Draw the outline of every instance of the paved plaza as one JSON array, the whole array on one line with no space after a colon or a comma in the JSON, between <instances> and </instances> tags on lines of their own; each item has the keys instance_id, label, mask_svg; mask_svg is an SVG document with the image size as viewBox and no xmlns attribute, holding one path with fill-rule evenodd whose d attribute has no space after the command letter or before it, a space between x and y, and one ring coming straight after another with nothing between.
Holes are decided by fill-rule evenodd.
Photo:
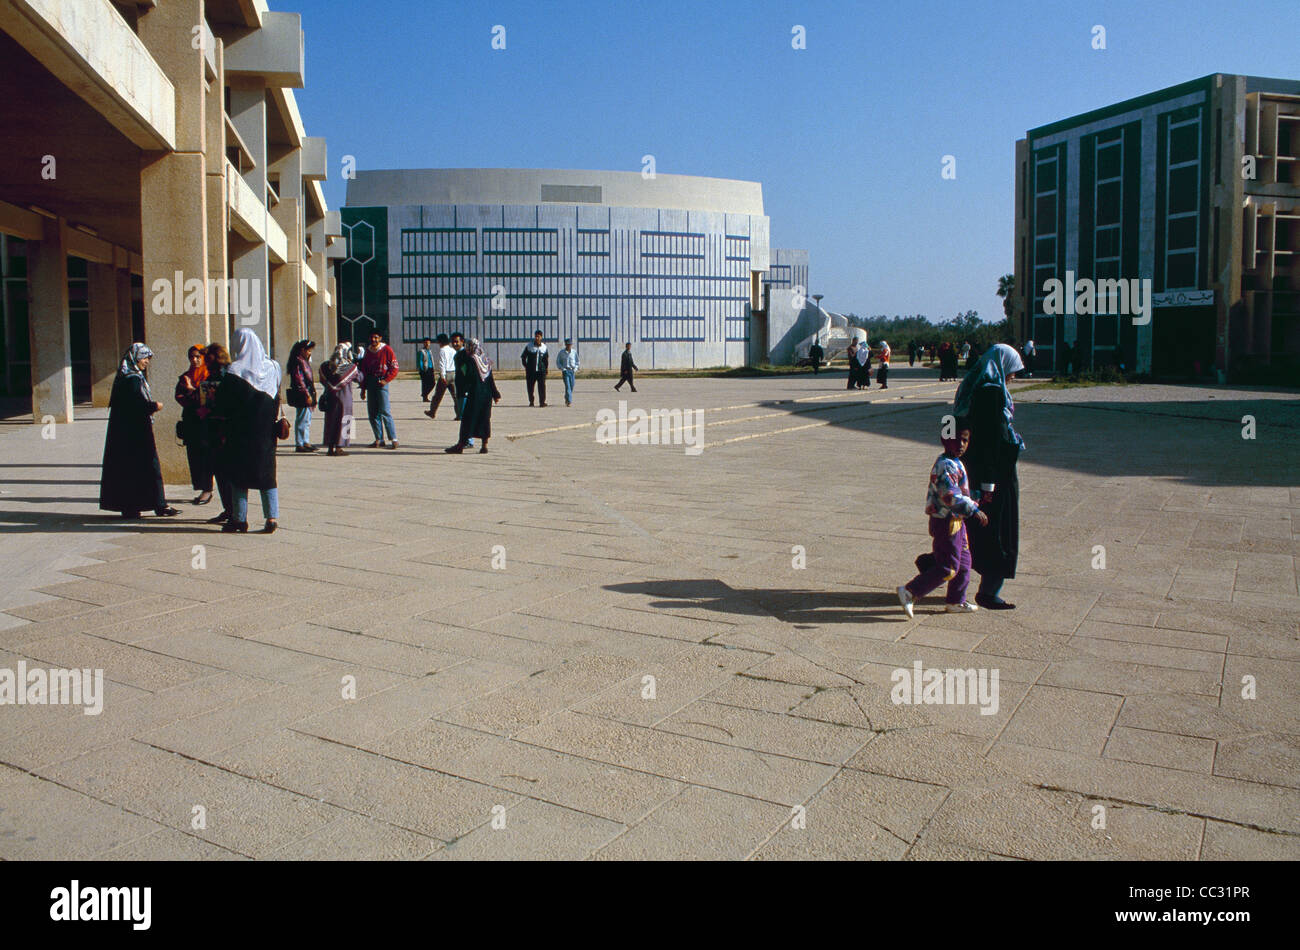
<instances>
[{"instance_id":1,"label":"paved plaza","mask_svg":"<svg viewBox=\"0 0 1300 950\"><path fill-rule=\"evenodd\" d=\"M99 716L74 706L0 706L0 858L1125 859L1300 859L1300 490L1297 486L1299 403L1294 393L1153 385L1023 392L1015 419L1030 449L1021 461L1021 573L1004 591L1016 611L949 616L932 596L907 621L893 593L929 545L922 505L940 417L956 385L901 366L886 391L845 392L843 376L641 380L638 394L612 392L612 380L579 380L576 406L527 409L522 381L503 381L490 455L445 456L455 423L422 417L416 381L395 384L400 451L359 449L342 459L280 451L281 530L272 536L224 534L200 523L219 507L192 508L188 485L169 490L182 517L124 525L96 508L106 411L50 432L21 420L0 425L0 668L102 668L106 682ZM626 408L704 410L703 446L596 443L596 412ZM891 701L895 674L922 668L997 671L996 703L906 705Z\"/></svg>"}]
</instances>

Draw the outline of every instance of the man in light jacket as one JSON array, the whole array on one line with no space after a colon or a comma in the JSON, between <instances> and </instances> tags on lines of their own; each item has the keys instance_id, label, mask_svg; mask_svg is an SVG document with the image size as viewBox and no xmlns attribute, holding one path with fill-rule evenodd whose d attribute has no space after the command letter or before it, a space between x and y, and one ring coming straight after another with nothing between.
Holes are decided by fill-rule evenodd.
<instances>
[{"instance_id":1,"label":"man in light jacket","mask_svg":"<svg viewBox=\"0 0 1300 950\"><path fill-rule=\"evenodd\" d=\"M558 353L556 362L557 368L561 371L565 390L565 406L571 406L572 402L576 372L579 366L577 353L573 348L573 339L566 339L564 349Z\"/></svg>"}]
</instances>

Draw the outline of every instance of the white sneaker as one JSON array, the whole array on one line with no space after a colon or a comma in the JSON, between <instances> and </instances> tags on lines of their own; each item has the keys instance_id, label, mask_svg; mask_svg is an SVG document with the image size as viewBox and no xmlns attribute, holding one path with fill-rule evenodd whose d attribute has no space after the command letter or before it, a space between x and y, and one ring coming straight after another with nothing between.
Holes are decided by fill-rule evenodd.
<instances>
[{"instance_id":1,"label":"white sneaker","mask_svg":"<svg viewBox=\"0 0 1300 950\"><path fill-rule=\"evenodd\" d=\"M897 593L900 603L909 619L914 619L914 612L913 608L914 602L914 598L904 585L897 588Z\"/></svg>"},{"instance_id":2,"label":"white sneaker","mask_svg":"<svg viewBox=\"0 0 1300 950\"><path fill-rule=\"evenodd\" d=\"M967 602L959 604L947 604L945 610L949 613L968 613L978 611L978 606Z\"/></svg>"}]
</instances>

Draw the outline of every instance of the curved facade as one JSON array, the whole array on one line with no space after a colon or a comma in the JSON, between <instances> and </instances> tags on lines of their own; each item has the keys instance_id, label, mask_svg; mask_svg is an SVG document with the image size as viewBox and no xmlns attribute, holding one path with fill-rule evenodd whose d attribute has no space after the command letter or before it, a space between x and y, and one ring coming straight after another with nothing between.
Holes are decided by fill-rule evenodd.
<instances>
[{"instance_id":1,"label":"curved facade","mask_svg":"<svg viewBox=\"0 0 1300 950\"><path fill-rule=\"evenodd\" d=\"M360 171L350 183L342 220L349 254L339 267L340 338L363 339L377 326L407 361L421 339L455 331L479 337L502 368L516 368L522 346L540 328L549 344L573 337L584 368L615 367L624 342L632 342L637 364L644 368L694 368L743 365L761 356L764 328L756 325L755 313L762 305L761 276L770 266L769 224L759 183L673 175L644 176L638 172L490 169Z\"/></svg>"}]
</instances>

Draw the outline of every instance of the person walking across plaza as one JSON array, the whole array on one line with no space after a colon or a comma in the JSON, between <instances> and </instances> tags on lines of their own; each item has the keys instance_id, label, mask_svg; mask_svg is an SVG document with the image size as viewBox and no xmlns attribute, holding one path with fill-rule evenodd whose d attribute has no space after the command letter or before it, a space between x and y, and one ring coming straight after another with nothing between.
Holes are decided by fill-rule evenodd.
<instances>
[{"instance_id":1,"label":"person walking across plaza","mask_svg":"<svg viewBox=\"0 0 1300 950\"><path fill-rule=\"evenodd\" d=\"M491 430L491 414L493 405L501 400L493 375L493 363L483 352L478 339L471 339L466 349L466 363L471 375L457 443L443 451L450 454L462 454L465 449L472 446L474 437L481 439L480 454L487 454Z\"/></svg>"},{"instance_id":2,"label":"person walking across plaza","mask_svg":"<svg viewBox=\"0 0 1300 950\"><path fill-rule=\"evenodd\" d=\"M564 385L565 397L565 406L571 406L573 397L576 373L579 367L578 355L574 349L572 339L566 339L564 349L557 354L556 365L561 372Z\"/></svg>"},{"instance_id":3,"label":"person walking across plaza","mask_svg":"<svg viewBox=\"0 0 1300 950\"><path fill-rule=\"evenodd\" d=\"M533 341L526 345L521 355L521 362L525 369L527 393L530 407L534 407L534 389L536 389L540 407L546 407L546 382L549 365L549 353L543 339L543 331L536 330Z\"/></svg>"},{"instance_id":4,"label":"person walking across plaza","mask_svg":"<svg viewBox=\"0 0 1300 950\"><path fill-rule=\"evenodd\" d=\"M621 386L625 383L629 384L632 392L637 392L634 381L634 371L639 369L633 359L631 351L632 346L631 342L626 342L624 351L621 357L620 378L614 389L621 392Z\"/></svg>"},{"instance_id":5,"label":"person walking across plaza","mask_svg":"<svg viewBox=\"0 0 1300 950\"><path fill-rule=\"evenodd\" d=\"M1013 426L1014 406L1007 384L1024 367L1020 355L1008 344L996 344L978 358L958 388L953 411L956 417L969 419L971 435L966 461L971 480L980 490L980 506L988 516L987 525L972 526L970 537L973 568L982 576L975 602L986 609L1003 610L1015 607L999 598L1004 581L1015 577L1018 554L1018 458L1025 448L1024 442Z\"/></svg>"},{"instance_id":6,"label":"person walking across plaza","mask_svg":"<svg viewBox=\"0 0 1300 950\"><path fill-rule=\"evenodd\" d=\"M360 362L360 369L363 379L361 384L367 403L368 417L375 439L370 448L383 448L385 433L389 441L388 449L398 449L394 420L392 415L389 384L398 377L399 369L397 356L391 347L384 342L380 332L371 333L369 344Z\"/></svg>"},{"instance_id":7,"label":"person walking across plaza","mask_svg":"<svg viewBox=\"0 0 1300 950\"><path fill-rule=\"evenodd\" d=\"M970 430L963 420L958 420L953 437L941 439L944 450L931 468L925 510L929 520L929 533L932 539L932 555L930 559L918 558L918 567L925 565L919 574L906 584L896 588L900 603L910 620L914 615L914 602L947 582L946 612L974 612L978 608L966 601L971 569L971 556L965 523L966 519L972 518L985 525L989 520L971 494L967 472L961 460L969 445Z\"/></svg>"},{"instance_id":8,"label":"person walking across plaza","mask_svg":"<svg viewBox=\"0 0 1300 950\"><path fill-rule=\"evenodd\" d=\"M877 374L877 380L881 389L889 388L887 383L891 353L889 345L886 341L882 340L879 349L879 358L880 364ZM870 382L869 378L865 381L869 389Z\"/></svg>"},{"instance_id":9,"label":"person walking across plaza","mask_svg":"<svg viewBox=\"0 0 1300 950\"><path fill-rule=\"evenodd\" d=\"M250 490L259 490L265 525L263 533L273 533L278 527L278 495L276 465L276 450L281 376L280 365L267 357L260 338L249 328L239 328L233 339L232 361L222 376L216 392L213 409L219 432L218 466L231 485L231 505L228 518L222 528L222 532L248 532L248 494Z\"/></svg>"},{"instance_id":10,"label":"person walking across plaza","mask_svg":"<svg viewBox=\"0 0 1300 950\"><path fill-rule=\"evenodd\" d=\"M289 380L286 401L297 410L294 428L295 451L301 453L315 452L318 448L310 443L310 424L313 412L317 404L314 373L311 366L311 355L316 345L314 341L303 340L294 344L286 364Z\"/></svg>"},{"instance_id":11,"label":"person walking across plaza","mask_svg":"<svg viewBox=\"0 0 1300 950\"><path fill-rule=\"evenodd\" d=\"M819 338L815 338L814 342L809 349L809 358L812 362L814 375L819 375L820 369L825 353L824 349L820 343Z\"/></svg>"},{"instance_id":12,"label":"person walking across plaza","mask_svg":"<svg viewBox=\"0 0 1300 950\"><path fill-rule=\"evenodd\" d=\"M350 443L354 425L353 406L353 385L360 376L360 371L352 359L350 344L339 342L330 358L321 366L320 375L322 390L320 405L325 414L324 441L329 456L347 456L346 448Z\"/></svg>"},{"instance_id":13,"label":"person walking across plaza","mask_svg":"<svg viewBox=\"0 0 1300 950\"><path fill-rule=\"evenodd\" d=\"M416 355L418 373L421 381L421 402L427 402L436 382L435 375L438 351L431 348L432 340L424 339ZM440 346L446 340L445 336L440 336L439 341Z\"/></svg>"},{"instance_id":14,"label":"person walking across plaza","mask_svg":"<svg viewBox=\"0 0 1300 950\"><path fill-rule=\"evenodd\" d=\"M178 378L174 396L183 411L178 433L185 445L192 486L199 493L193 500L194 505L207 505L213 498L213 479L207 419L208 408L204 400L207 371L204 361L204 346L191 346L187 354L189 369Z\"/></svg>"},{"instance_id":15,"label":"person walking across plaza","mask_svg":"<svg viewBox=\"0 0 1300 950\"><path fill-rule=\"evenodd\" d=\"M449 338L444 334L440 334L438 338L439 345L434 366L435 383L434 394L426 413L431 419L436 418L436 413L446 392L451 392L453 410L456 420L460 419L458 391L456 355L463 344L463 339L459 333L455 333Z\"/></svg>"},{"instance_id":16,"label":"person walking across plaza","mask_svg":"<svg viewBox=\"0 0 1300 950\"><path fill-rule=\"evenodd\" d=\"M145 508L151 509L160 517L176 516L180 512L167 503L153 428L153 416L164 408L163 404L154 400L146 374L154 353L142 343L133 343L124 354L111 390L108 421L102 464L99 505L102 510L119 512L124 520L138 519Z\"/></svg>"}]
</instances>

